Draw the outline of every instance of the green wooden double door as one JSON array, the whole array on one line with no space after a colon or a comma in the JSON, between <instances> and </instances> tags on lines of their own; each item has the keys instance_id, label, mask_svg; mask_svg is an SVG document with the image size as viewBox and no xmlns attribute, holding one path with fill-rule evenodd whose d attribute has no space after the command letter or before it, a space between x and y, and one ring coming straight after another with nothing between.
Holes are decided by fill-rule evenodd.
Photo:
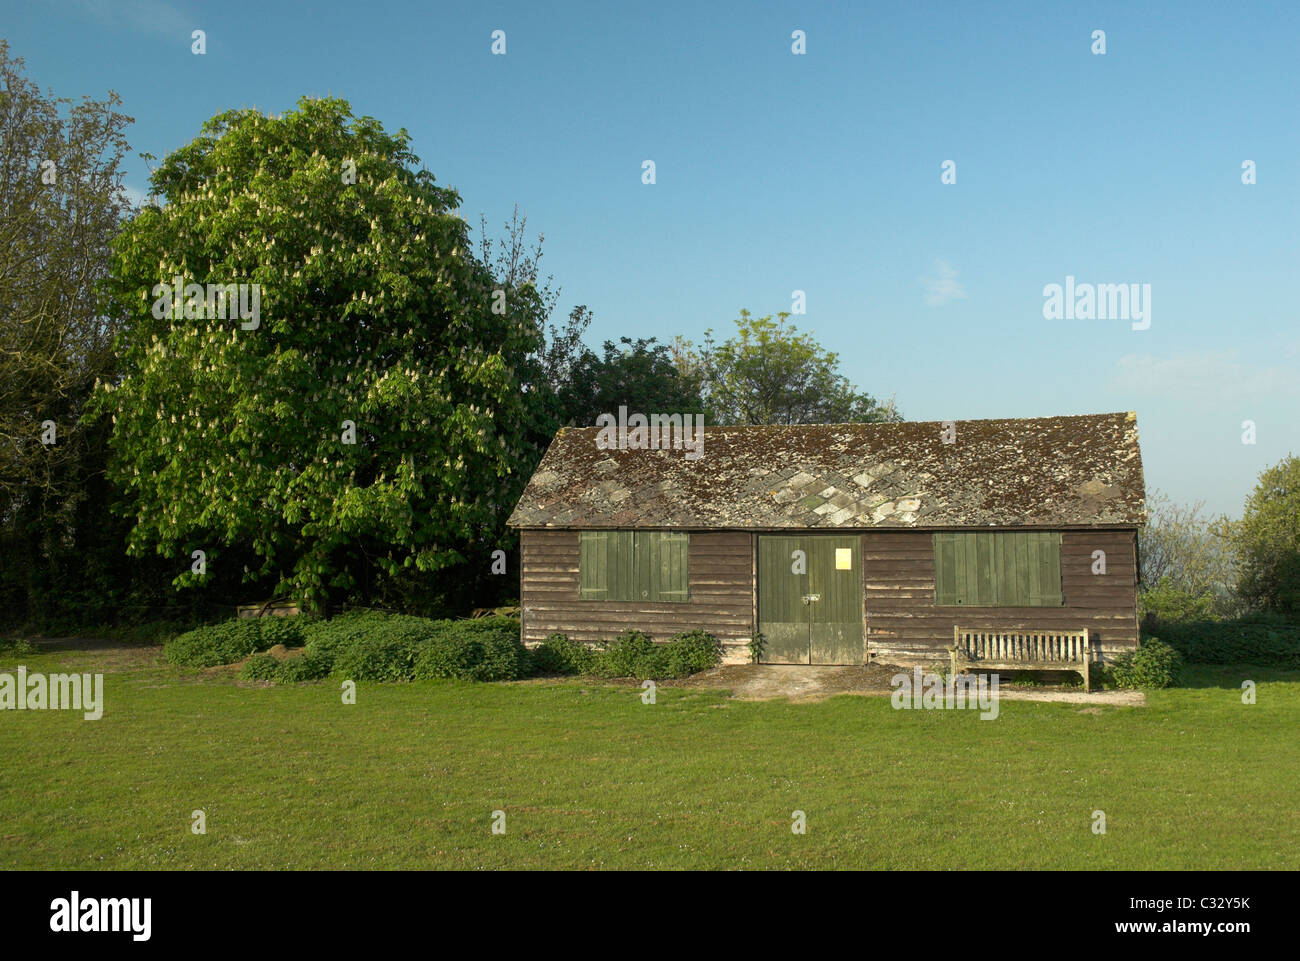
<instances>
[{"instance_id":1,"label":"green wooden double door","mask_svg":"<svg viewBox=\"0 0 1300 961\"><path fill-rule=\"evenodd\" d=\"M758 628L765 640L762 662L777 664L860 664L864 663L862 562L860 542L855 535L758 535Z\"/></svg>"}]
</instances>

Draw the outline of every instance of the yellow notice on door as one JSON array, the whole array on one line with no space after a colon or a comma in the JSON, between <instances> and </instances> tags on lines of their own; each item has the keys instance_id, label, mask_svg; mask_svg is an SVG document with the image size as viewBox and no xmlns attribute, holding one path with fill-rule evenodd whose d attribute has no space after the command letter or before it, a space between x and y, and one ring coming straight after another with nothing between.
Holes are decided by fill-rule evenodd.
<instances>
[{"instance_id":1,"label":"yellow notice on door","mask_svg":"<svg viewBox=\"0 0 1300 961\"><path fill-rule=\"evenodd\" d=\"M836 548L835 552L836 558L835 570L852 570L851 564L852 548Z\"/></svg>"}]
</instances>

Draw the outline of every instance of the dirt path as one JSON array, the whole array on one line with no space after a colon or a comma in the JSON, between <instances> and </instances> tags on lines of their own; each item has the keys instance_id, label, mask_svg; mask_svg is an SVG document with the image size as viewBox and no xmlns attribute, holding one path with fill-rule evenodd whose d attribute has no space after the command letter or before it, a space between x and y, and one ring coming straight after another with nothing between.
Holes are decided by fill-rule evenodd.
<instances>
[{"instance_id":1,"label":"dirt path","mask_svg":"<svg viewBox=\"0 0 1300 961\"><path fill-rule=\"evenodd\" d=\"M732 665L719 667L680 681L666 682L676 686L727 689L739 700L767 700L784 698L794 701L817 701L839 694L888 696L894 690L890 680L898 673L910 673L904 668L881 664L858 666ZM1013 687L1004 683L999 685L998 697L1005 700L1025 700L1120 706L1145 706L1145 697L1141 691L1099 691L1087 692L1074 688L1049 686L1035 687Z\"/></svg>"},{"instance_id":2,"label":"dirt path","mask_svg":"<svg viewBox=\"0 0 1300 961\"><path fill-rule=\"evenodd\" d=\"M69 638L35 638L31 641L40 654L62 654L67 667L74 670L92 670L103 673L116 673L158 666L164 663L162 645L131 643L97 638L73 637Z\"/></svg>"}]
</instances>

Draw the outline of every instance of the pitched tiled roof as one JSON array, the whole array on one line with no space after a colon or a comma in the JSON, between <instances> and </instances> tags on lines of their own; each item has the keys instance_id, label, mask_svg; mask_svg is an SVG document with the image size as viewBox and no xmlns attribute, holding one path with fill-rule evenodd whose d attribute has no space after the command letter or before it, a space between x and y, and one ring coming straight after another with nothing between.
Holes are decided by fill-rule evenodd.
<instances>
[{"instance_id":1,"label":"pitched tiled roof","mask_svg":"<svg viewBox=\"0 0 1300 961\"><path fill-rule=\"evenodd\" d=\"M688 460L685 450L599 449L597 428L563 429L555 437L508 522L515 527L719 529L755 528L838 529L903 527L1072 526L1138 525L1143 522L1144 488L1135 413L955 422L953 444L944 444L944 422L703 428L702 457Z\"/></svg>"}]
</instances>

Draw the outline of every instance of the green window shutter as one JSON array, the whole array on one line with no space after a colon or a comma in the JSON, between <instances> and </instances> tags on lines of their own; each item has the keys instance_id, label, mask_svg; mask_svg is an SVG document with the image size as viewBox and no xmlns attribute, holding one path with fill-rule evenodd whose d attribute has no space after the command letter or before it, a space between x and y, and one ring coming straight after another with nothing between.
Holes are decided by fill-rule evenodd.
<instances>
[{"instance_id":1,"label":"green window shutter","mask_svg":"<svg viewBox=\"0 0 1300 961\"><path fill-rule=\"evenodd\" d=\"M611 531L610 536L610 547L608 565L609 590L607 600L627 601L636 600L638 596L635 590L635 574L634 533L630 531Z\"/></svg>"},{"instance_id":2,"label":"green window shutter","mask_svg":"<svg viewBox=\"0 0 1300 961\"><path fill-rule=\"evenodd\" d=\"M689 598L689 534L681 532L641 531L635 533L633 546L635 591L632 599L655 603L668 602L686 602Z\"/></svg>"},{"instance_id":3,"label":"green window shutter","mask_svg":"<svg viewBox=\"0 0 1300 961\"><path fill-rule=\"evenodd\" d=\"M966 604L983 607L997 606L996 539L998 535L991 533L979 533L968 535L974 543L975 562L973 599L967 600Z\"/></svg>"},{"instance_id":4,"label":"green window shutter","mask_svg":"<svg viewBox=\"0 0 1300 961\"><path fill-rule=\"evenodd\" d=\"M656 575L659 555L659 536L657 532L635 532L634 537L634 567L635 589L634 599L646 602L658 602L658 579Z\"/></svg>"},{"instance_id":5,"label":"green window shutter","mask_svg":"<svg viewBox=\"0 0 1300 961\"><path fill-rule=\"evenodd\" d=\"M689 598L689 546L690 534L682 532L663 532L656 535L658 555L655 571L657 578L655 592L659 601L666 602L687 602Z\"/></svg>"},{"instance_id":6,"label":"green window shutter","mask_svg":"<svg viewBox=\"0 0 1300 961\"><path fill-rule=\"evenodd\" d=\"M1024 532L1005 532L999 538L999 578L998 601L999 606L1026 606L1029 590L1029 565L1028 544Z\"/></svg>"},{"instance_id":7,"label":"green window shutter","mask_svg":"<svg viewBox=\"0 0 1300 961\"><path fill-rule=\"evenodd\" d=\"M936 604L944 606L989 607L998 604L998 584L997 541L992 534L970 532L934 533L933 540L935 559L935 590Z\"/></svg>"},{"instance_id":8,"label":"green window shutter","mask_svg":"<svg viewBox=\"0 0 1300 961\"><path fill-rule=\"evenodd\" d=\"M579 535L579 595L581 600L600 600L607 599L608 590L607 565L609 531L582 531Z\"/></svg>"},{"instance_id":9,"label":"green window shutter","mask_svg":"<svg viewBox=\"0 0 1300 961\"><path fill-rule=\"evenodd\" d=\"M1031 579L1027 604L1034 606L1061 606L1063 602L1060 565L1060 534L1055 532L1034 532L1027 535L1029 539L1029 551L1031 558Z\"/></svg>"},{"instance_id":10,"label":"green window shutter","mask_svg":"<svg viewBox=\"0 0 1300 961\"><path fill-rule=\"evenodd\" d=\"M932 534L935 566L935 604L941 606L992 607L1059 606L1063 604L1060 564L1061 535L1057 532L964 532Z\"/></svg>"},{"instance_id":11,"label":"green window shutter","mask_svg":"<svg viewBox=\"0 0 1300 961\"><path fill-rule=\"evenodd\" d=\"M1000 532L997 552L998 566L998 605L1013 607L1040 606L1060 606L1063 602L1060 569L1060 534L1056 532Z\"/></svg>"},{"instance_id":12,"label":"green window shutter","mask_svg":"<svg viewBox=\"0 0 1300 961\"><path fill-rule=\"evenodd\" d=\"M579 595L581 600L634 600L637 596L634 592L634 576L633 533L629 531L582 531L579 536Z\"/></svg>"},{"instance_id":13,"label":"green window shutter","mask_svg":"<svg viewBox=\"0 0 1300 961\"><path fill-rule=\"evenodd\" d=\"M957 557L957 535L952 533L934 533L933 544L935 567L935 605L952 606L960 603L957 585L958 562Z\"/></svg>"}]
</instances>

